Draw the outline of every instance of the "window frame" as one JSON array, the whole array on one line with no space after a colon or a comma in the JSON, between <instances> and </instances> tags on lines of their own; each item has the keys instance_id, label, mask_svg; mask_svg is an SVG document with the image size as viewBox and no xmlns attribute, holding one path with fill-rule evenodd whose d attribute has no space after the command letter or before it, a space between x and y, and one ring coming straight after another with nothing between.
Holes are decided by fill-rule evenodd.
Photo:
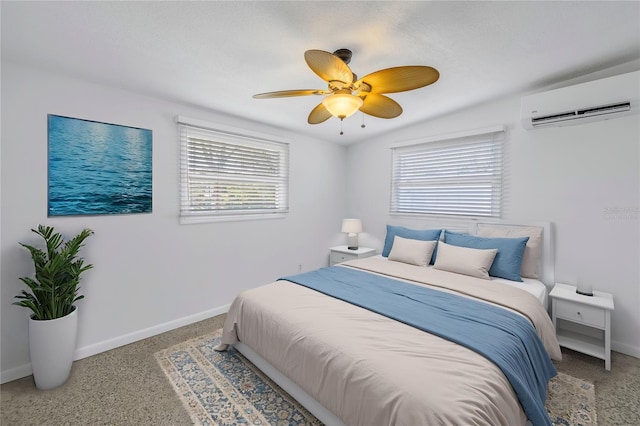
<instances>
[{"instance_id":1,"label":"window frame","mask_svg":"<svg viewBox=\"0 0 640 426\"><path fill-rule=\"evenodd\" d=\"M239 129L182 116L176 116L180 149L180 177L179 217L181 224L192 224L225 221L276 219L285 217L289 210L289 143L281 138L256 132ZM228 148L235 146L243 150L249 149L266 150L277 152L279 156L279 162L277 174L267 180L276 185L278 195L273 209L210 209L197 211L191 208L192 198L190 194L191 182L189 178L195 171L189 167L189 131L197 133L201 142L209 137L213 141L212 146L224 146ZM251 174L242 174L242 181L251 182ZM254 182L265 183L265 177L256 175ZM216 173L212 170L211 179L215 179Z\"/></svg>"},{"instance_id":2,"label":"window frame","mask_svg":"<svg viewBox=\"0 0 640 426\"><path fill-rule=\"evenodd\" d=\"M504 185L504 162L505 153L504 148L505 128L502 124L490 127L418 139L392 145L391 166L390 201L389 210L391 215L467 219L498 219L502 217L503 209ZM432 155L438 150L442 151L456 147L485 144L489 142L493 147L493 175L488 177L489 169L485 170L484 178L478 177L475 181L471 173L466 172L456 176L452 175L448 178L407 178L411 173L405 173L404 179L399 174L403 172L397 168L401 166L398 156L412 153L417 156L430 153ZM436 206L429 209L423 205L421 209L417 205L425 202L426 196L412 207L407 206L399 197L403 188L403 179L405 192L412 184L424 183L422 190L431 188L438 191L447 186L459 186L464 182L477 186L491 182L489 207L472 209L467 213L462 212L461 203L457 202L457 207L446 209L441 206ZM443 192L436 200L443 203L446 196ZM471 198L467 196L466 201L474 200L479 201L481 197ZM456 168L452 167L446 170L453 172ZM460 199L450 199L450 201L457 201ZM471 155L469 150L465 155Z\"/></svg>"}]
</instances>

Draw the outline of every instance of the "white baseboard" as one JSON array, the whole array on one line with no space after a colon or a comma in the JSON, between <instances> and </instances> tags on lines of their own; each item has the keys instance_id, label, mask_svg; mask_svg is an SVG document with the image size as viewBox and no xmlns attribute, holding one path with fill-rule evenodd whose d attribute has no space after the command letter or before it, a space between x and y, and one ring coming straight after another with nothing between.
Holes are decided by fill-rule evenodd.
<instances>
[{"instance_id":1,"label":"white baseboard","mask_svg":"<svg viewBox=\"0 0 640 426\"><path fill-rule=\"evenodd\" d=\"M3 371L2 370L0 380L0 384L2 384L15 380L28 376L32 374L32 369L30 363L7 370Z\"/></svg>"},{"instance_id":2,"label":"white baseboard","mask_svg":"<svg viewBox=\"0 0 640 426\"><path fill-rule=\"evenodd\" d=\"M74 356L74 360L80 359L100 353L153 336L218 315L228 312L230 304L223 306L165 323L108 340L77 349Z\"/></svg>"},{"instance_id":3,"label":"white baseboard","mask_svg":"<svg viewBox=\"0 0 640 426\"><path fill-rule=\"evenodd\" d=\"M78 360L147 338L184 326L210 318L228 312L231 304L227 304L216 308L178 319L161 324L111 339L101 342L76 349L74 356L74 360ZM32 374L31 364L29 363L11 369L0 372L0 383L2 384L28 376Z\"/></svg>"},{"instance_id":4,"label":"white baseboard","mask_svg":"<svg viewBox=\"0 0 640 426\"><path fill-rule=\"evenodd\" d=\"M614 341L610 343L613 351L619 352L633 357L640 358L640 347L630 345L619 342Z\"/></svg>"}]
</instances>

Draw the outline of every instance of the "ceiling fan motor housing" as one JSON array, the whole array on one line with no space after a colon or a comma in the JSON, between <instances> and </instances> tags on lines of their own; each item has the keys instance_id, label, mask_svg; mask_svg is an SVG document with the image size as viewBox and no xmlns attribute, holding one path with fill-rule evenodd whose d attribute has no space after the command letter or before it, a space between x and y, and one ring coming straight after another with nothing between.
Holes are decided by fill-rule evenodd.
<instances>
[{"instance_id":1,"label":"ceiling fan motor housing","mask_svg":"<svg viewBox=\"0 0 640 426\"><path fill-rule=\"evenodd\" d=\"M339 49L333 52L333 54L342 60L345 64L349 64L351 60L352 56L352 51L348 49L342 48L344 49Z\"/></svg>"}]
</instances>

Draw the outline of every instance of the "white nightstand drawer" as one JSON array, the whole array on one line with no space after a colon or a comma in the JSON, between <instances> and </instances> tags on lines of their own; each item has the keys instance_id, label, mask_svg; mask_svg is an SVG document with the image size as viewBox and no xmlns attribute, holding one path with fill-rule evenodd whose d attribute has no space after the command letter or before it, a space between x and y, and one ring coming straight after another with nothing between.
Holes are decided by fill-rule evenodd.
<instances>
[{"instance_id":1,"label":"white nightstand drawer","mask_svg":"<svg viewBox=\"0 0 640 426\"><path fill-rule=\"evenodd\" d=\"M605 328L605 310L600 308L579 303L563 300L556 300L556 307L557 310L556 315L557 317L580 323L589 325L603 329Z\"/></svg>"},{"instance_id":2,"label":"white nightstand drawer","mask_svg":"<svg viewBox=\"0 0 640 426\"><path fill-rule=\"evenodd\" d=\"M361 247L354 250L348 249L348 246L337 246L329 249L330 253L329 262L330 266L336 265L336 264L352 260L360 259L376 255L376 250L372 248Z\"/></svg>"},{"instance_id":3,"label":"white nightstand drawer","mask_svg":"<svg viewBox=\"0 0 640 426\"><path fill-rule=\"evenodd\" d=\"M334 264L356 259L359 257L355 254L348 254L332 251L331 254L331 264Z\"/></svg>"}]
</instances>

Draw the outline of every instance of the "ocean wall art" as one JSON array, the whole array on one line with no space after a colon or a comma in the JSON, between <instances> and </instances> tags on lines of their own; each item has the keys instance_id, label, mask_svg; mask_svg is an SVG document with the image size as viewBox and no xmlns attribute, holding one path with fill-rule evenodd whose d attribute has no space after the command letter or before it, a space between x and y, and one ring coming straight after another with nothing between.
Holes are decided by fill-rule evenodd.
<instances>
[{"instance_id":1,"label":"ocean wall art","mask_svg":"<svg viewBox=\"0 0 640 426\"><path fill-rule=\"evenodd\" d=\"M48 114L48 216L55 216L152 213L152 130Z\"/></svg>"}]
</instances>

